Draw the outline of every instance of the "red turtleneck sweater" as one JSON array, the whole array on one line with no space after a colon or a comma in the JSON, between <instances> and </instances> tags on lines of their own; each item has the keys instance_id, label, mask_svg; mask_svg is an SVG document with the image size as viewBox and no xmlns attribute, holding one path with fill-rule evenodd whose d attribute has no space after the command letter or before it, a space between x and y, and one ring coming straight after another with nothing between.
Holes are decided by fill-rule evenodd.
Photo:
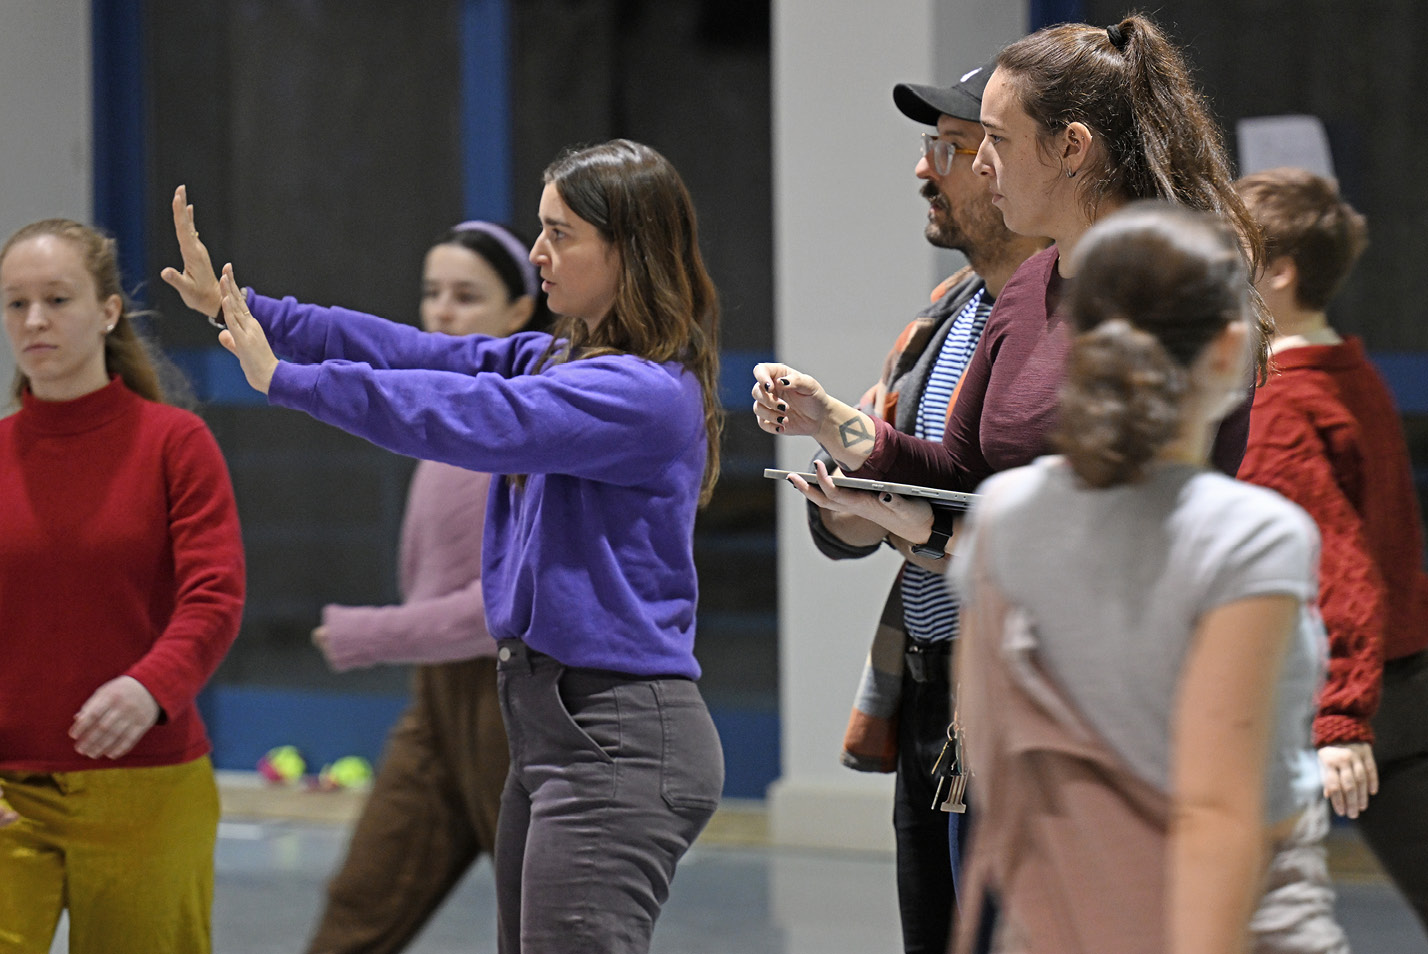
<instances>
[{"instance_id":1,"label":"red turtleneck sweater","mask_svg":"<svg viewBox=\"0 0 1428 954\"><path fill-rule=\"evenodd\" d=\"M105 388L72 401L44 402L26 393L20 412L0 421L0 769L58 771L183 763L209 752L209 742L194 702L238 632L244 593L243 551L232 487L217 444L203 422L190 412L139 398L116 378ZM125 673L146 686L164 713L128 754L116 761L79 756L67 734L80 707L99 685Z\"/></svg>"},{"instance_id":2,"label":"red turtleneck sweater","mask_svg":"<svg viewBox=\"0 0 1428 954\"><path fill-rule=\"evenodd\" d=\"M1420 513L1399 415L1388 390L1356 338L1338 344L1295 347L1275 355L1278 372L1255 394L1248 446L1238 477L1276 490L1309 511L1321 530L1320 607L1330 641L1330 665L1315 724L1316 745L1372 741L1370 722L1378 704L1383 659L1397 659L1428 647L1428 577L1424 576Z\"/></svg>"}]
</instances>

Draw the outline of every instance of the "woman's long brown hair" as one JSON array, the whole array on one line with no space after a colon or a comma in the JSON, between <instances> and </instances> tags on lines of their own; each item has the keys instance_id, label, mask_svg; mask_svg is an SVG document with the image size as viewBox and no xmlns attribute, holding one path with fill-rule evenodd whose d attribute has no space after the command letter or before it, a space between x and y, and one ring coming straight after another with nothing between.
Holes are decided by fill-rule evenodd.
<instances>
[{"instance_id":1,"label":"woman's long brown hair","mask_svg":"<svg viewBox=\"0 0 1428 954\"><path fill-rule=\"evenodd\" d=\"M706 467L701 485L700 506L708 503L718 478L722 415L718 399L718 295L702 261L698 240L696 213L688 191L674 167L653 148L621 138L564 154L544 170L544 182L555 187L568 209L598 229L619 255L619 275L613 309L592 329L583 320L559 317L552 333L569 344L556 360L571 360L605 354L631 354L659 363L678 361L694 374L702 387L708 447Z\"/></svg>"}]
</instances>

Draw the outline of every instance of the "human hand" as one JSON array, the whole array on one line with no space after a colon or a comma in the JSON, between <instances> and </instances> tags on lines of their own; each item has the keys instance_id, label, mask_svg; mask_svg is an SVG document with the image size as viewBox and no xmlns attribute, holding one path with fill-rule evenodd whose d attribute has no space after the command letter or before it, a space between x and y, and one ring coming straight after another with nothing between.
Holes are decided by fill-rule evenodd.
<instances>
[{"instance_id":1,"label":"human hand","mask_svg":"<svg viewBox=\"0 0 1428 954\"><path fill-rule=\"evenodd\" d=\"M752 390L754 401L753 410L761 428L775 434L815 436L829 413L828 396L817 380L785 365L773 363L761 363L754 367L753 372L756 382Z\"/></svg>"},{"instance_id":2,"label":"human hand","mask_svg":"<svg viewBox=\"0 0 1428 954\"><path fill-rule=\"evenodd\" d=\"M321 652L330 667L332 666L332 660L330 652L329 634L325 625L319 625L312 630L311 637L313 643Z\"/></svg>"},{"instance_id":3,"label":"human hand","mask_svg":"<svg viewBox=\"0 0 1428 954\"><path fill-rule=\"evenodd\" d=\"M1355 818L1366 809L1371 795L1377 794L1379 782L1376 764L1370 743L1357 742L1344 745L1327 745L1317 749L1325 795L1338 815Z\"/></svg>"},{"instance_id":4,"label":"human hand","mask_svg":"<svg viewBox=\"0 0 1428 954\"><path fill-rule=\"evenodd\" d=\"M786 480L821 509L837 513L847 513L875 523L896 536L911 541L926 541L931 535L933 516L932 507L927 501L894 494L852 489L835 485L823 461L817 460L813 463L818 482L811 484L796 474L791 474Z\"/></svg>"},{"instance_id":5,"label":"human hand","mask_svg":"<svg viewBox=\"0 0 1428 954\"><path fill-rule=\"evenodd\" d=\"M168 266L161 271L161 278L178 292L188 307L207 316L212 323L221 326L219 279L215 272L206 246L199 239L199 234L194 223L193 206L187 203L186 186L180 185L176 189L172 202L174 224L183 263L183 272Z\"/></svg>"},{"instance_id":6,"label":"human hand","mask_svg":"<svg viewBox=\"0 0 1428 954\"><path fill-rule=\"evenodd\" d=\"M762 362L753 369L756 382L752 390L755 416L761 428L775 434L813 436L844 469L855 469L862 466L875 447L876 431L873 420L865 413L831 397L815 379L785 365Z\"/></svg>"},{"instance_id":7,"label":"human hand","mask_svg":"<svg viewBox=\"0 0 1428 954\"><path fill-rule=\"evenodd\" d=\"M219 335L220 344L238 357L248 383L257 391L267 394L276 368L279 362L267 340L265 333L247 307L245 298L235 280L231 263L225 265L219 284L223 312L227 327Z\"/></svg>"},{"instance_id":8,"label":"human hand","mask_svg":"<svg viewBox=\"0 0 1428 954\"><path fill-rule=\"evenodd\" d=\"M90 758L118 758L129 752L144 734L156 724L161 710L158 703L144 686L132 677L124 675L102 684L81 707L69 732L78 753Z\"/></svg>"},{"instance_id":9,"label":"human hand","mask_svg":"<svg viewBox=\"0 0 1428 954\"><path fill-rule=\"evenodd\" d=\"M0 790L0 828L3 828L19 820L20 816L4 798L3 794L3 790Z\"/></svg>"}]
</instances>

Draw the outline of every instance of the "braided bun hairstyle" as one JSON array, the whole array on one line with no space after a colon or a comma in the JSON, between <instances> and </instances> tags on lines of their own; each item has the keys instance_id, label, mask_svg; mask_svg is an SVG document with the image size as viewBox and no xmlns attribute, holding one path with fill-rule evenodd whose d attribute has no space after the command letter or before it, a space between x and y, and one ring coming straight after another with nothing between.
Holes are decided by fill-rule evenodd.
<instances>
[{"instance_id":1,"label":"braided bun hairstyle","mask_svg":"<svg viewBox=\"0 0 1428 954\"><path fill-rule=\"evenodd\" d=\"M1157 453L1177 436L1191 384L1190 369L1204 349L1226 326L1251 314L1247 265L1234 230L1218 216L1157 202L1134 203L1091 227L1075 250L1078 266L1066 301L1075 337L1061 394L1059 422L1054 441L1079 477L1091 487L1103 488L1138 480Z\"/></svg>"}]
</instances>

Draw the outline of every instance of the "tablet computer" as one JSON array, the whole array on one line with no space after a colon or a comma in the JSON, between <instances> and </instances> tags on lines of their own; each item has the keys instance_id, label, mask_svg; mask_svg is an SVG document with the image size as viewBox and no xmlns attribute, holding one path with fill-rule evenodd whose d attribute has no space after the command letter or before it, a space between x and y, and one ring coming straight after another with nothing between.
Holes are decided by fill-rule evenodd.
<instances>
[{"instance_id":1,"label":"tablet computer","mask_svg":"<svg viewBox=\"0 0 1428 954\"><path fill-rule=\"evenodd\" d=\"M977 498L977 494L878 480L835 475L831 479L836 486L877 492L888 492L905 496L926 498L935 504L963 509L969 508ZM767 468L764 472L764 477L772 479L785 479L792 474L798 474L810 484L817 485L817 475L811 472L801 472Z\"/></svg>"}]
</instances>

